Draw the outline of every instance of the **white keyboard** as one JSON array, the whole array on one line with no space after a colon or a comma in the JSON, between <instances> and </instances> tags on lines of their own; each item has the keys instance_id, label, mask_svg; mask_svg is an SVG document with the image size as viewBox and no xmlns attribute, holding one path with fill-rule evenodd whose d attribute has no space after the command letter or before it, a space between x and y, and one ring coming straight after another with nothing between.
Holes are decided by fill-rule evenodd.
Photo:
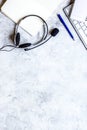
<instances>
[{"instance_id":1,"label":"white keyboard","mask_svg":"<svg viewBox=\"0 0 87 130\"><path fill-rule=\"evenodd\" d=\"M70 19L69 14L72 7L72 4L64 8L64 12L70 21L72 25L77 33L83 44L86 49L87 49L87 22L81 22L76 20Z\"/></svg>"}]
</instances>

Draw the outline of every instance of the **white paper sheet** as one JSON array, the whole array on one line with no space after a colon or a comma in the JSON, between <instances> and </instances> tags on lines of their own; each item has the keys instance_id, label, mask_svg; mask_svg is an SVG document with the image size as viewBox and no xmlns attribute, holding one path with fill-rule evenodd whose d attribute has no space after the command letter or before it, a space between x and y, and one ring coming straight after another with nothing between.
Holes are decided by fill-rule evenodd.
<instances>
[{"instance_id":1,"label":"white paper sheet","mask_svg":"<svg viewBox=\"0 0 87 130\"><path fill-rule=\"evenodd\" d=\"M24 16L31 14L35 14L40 16L44 19L47 20L47 19L56 8L59 4L60 4L61 0L7 0L6 2L1 9L4 14L5 14L15 22L17 23L18 20ZM21 25L21 27L27 31L28 32L32 34L35 34L37 31L39 27L40 25L41 27L41 23L40 20L38 24L35 20L35 23L33 19L32 24L33 25L29 26L29 20L27 20L26 23L26 25L24 21Z\"/></svg>"},{"instance_id":2,"label":"white paper sheet","mask_svg":"<svg viewBox=\"0 0 87 130\"><path fill-rule=\"evenodd\" d=\"M72 10L71 17L72 19L76 19L76 20L85 22L87 15L87 0L75 0L75 2Z\"/></svg>"}]
</instances>

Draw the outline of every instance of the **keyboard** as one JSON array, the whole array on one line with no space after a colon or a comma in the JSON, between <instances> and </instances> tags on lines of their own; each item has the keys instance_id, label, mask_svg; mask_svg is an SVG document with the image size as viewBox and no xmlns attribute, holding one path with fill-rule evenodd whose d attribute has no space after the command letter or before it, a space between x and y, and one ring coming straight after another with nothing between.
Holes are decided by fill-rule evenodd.
<instances>
[{"instance_id":1,"label":"keyboard","mask_svg":"<svg viewBox=\"0 0 87 130\"><path fill-rule=\"evenodd\" d=\"M70 12L72 8L73 4L72 4L68 6L67 5L64 9L63 8L64 12L68 18L74 29L82 42L85 48L87 49L87 22L83 22L75 20L70 18Z\"/></svg>"}]
</instances>

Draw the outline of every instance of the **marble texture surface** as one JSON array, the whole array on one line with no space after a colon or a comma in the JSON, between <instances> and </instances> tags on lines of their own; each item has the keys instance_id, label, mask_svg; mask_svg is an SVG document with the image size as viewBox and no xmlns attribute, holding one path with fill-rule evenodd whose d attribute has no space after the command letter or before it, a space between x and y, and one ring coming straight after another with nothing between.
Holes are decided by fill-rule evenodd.
<instances>
[{"instance_id":1,"label":"marble texture surface","mask_svg":"<svg viewBox=\"0 0 87 130\"><path fill-rule=\"evenodd\" d=\"M25 52L21 50L16 49L9 53L5 52L0 52L0 130L87 130L87 52L79 39L72 28L67 19L65 20L71 29L75 38L75 42L71 39L64 28L59 21L56 16L56 12L50 19L50 24L52 27L59 26L60 33L54 38L53 38L48 42L42 46L29 52ZM13 32L14 27L14 23L10 20L0 13L0 46L7 44L12 44L10 37ZM65 16L61 9L64 3L56 10L61 13L64 18Z\"/></svg>"}]
</instances>

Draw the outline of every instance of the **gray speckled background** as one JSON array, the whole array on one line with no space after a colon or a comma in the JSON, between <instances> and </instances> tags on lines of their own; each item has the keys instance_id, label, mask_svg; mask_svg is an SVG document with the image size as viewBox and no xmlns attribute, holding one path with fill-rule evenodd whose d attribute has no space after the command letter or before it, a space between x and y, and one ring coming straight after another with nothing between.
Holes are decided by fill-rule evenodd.
<instances>
[{"instance_id":1,"label":"gray speckled background","mask_svg":"<svg viewBox=\"0 0 87 130\"><path fill-rule=\"evenodd\" d=\"M0 130L87 130L87 52L73 30L67 19L65 20L71 29L75 38L75 42L70 38L66 31L57 18L55 13L50 19L50 25L59 27L60 33L56 37L51 39L51 40L42 46L34 50L28 52L24 52L23 50L16 49L9 53L5 52L0 52ZM13 32L14 27L14 23L10 20L0 13L0 46L7 44L11 44L13 43L10 37ZM64 18L65 16L61 10L62 4L57 11L60 11Z\"/></svg>"}]
</instances>

